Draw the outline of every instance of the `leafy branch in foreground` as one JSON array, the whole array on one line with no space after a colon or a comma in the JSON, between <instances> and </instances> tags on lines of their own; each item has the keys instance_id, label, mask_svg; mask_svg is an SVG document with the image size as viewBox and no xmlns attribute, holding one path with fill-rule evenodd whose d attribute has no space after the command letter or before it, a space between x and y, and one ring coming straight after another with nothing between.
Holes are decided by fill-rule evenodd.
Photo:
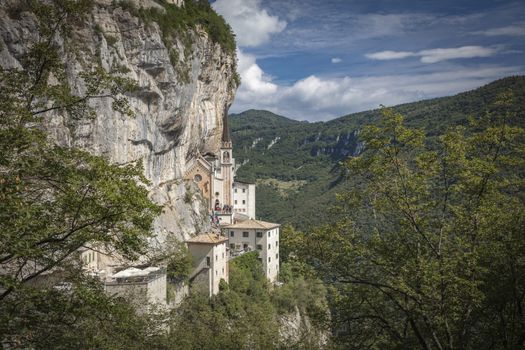
<instances>
[{"instance_id":1,"label":"leafy branch in foreground","mask_svg":"<svg viewBox=\"0 0 525 350\"><path fill-rule=\"evenodd\" d=\"M93 98L111 98L115 111L130 115L125 93L133 88L133 82L102 69L98 62L91 61L75 82L84 87L78 93L71 87L66 67L76 58L73 50L68 50L76 26L81 26L91 7L91 1L55 0L49 2L26 1L24 10L36 19L38 27L38 42L28 43L28 50L18 59L23 67L12 69L0 69L0 233L0 341L15 347L45 347L45 329L56 322L57 327L73 327L88 322L91 328L85 332L95 331L98 325L88 316L101 317L104 309L109 313L108 317L119 319L118 313L131 311L113 307L114 301L103 297L96 281L87 278L78 267L77 252L79 248L93 245L122 257L133 259L142 253L154 219L161 210L148 199L147 180L142 174L142 163L120 166L112 165L105 159L82 150L62 146L47 136L45 123L58 117L69 119L94 118L94 113L89 104ZM68 348L67 333L57 331L54 347ZM55 274L59 281L71 281L72 289L57 289L52 286ZM46 304L47 297L57 301L64 300L64 306ZM86 308L75 314L74 309L79 305ZM93 347L103 347L106 340ZM97 330L100 337L104 330Z\"/></svg>"},{"instance_id":2,"label":"leafy branch in foreground","mask_svg":"<svg viewBox=\"0 0 525 350\"><path fill-rule=\"evenodd\" d=\"M335 286L333 314L334 328L339 342L352 348L404 348L443 349L517 348L525 345L525 318L523 312L525 292L525 278L516 272L525 269L525 239L523 235L525 207L523 200L523 129L514 126L513 118L521 117L505 111L497 115L487 114L471 121L470 127L454 127L431 145L426 144L423 131L405 128L402 115L384 108L381 124L366 127L360 136L368 149L361 156L349 159L346 164L351 174L361 185L352 192L343 195L346 220L320 228L303 237L303 256L326 276L326 281ZM497 102L504 110L512 96L504 93Z\"/></svg>"}]
</instances>

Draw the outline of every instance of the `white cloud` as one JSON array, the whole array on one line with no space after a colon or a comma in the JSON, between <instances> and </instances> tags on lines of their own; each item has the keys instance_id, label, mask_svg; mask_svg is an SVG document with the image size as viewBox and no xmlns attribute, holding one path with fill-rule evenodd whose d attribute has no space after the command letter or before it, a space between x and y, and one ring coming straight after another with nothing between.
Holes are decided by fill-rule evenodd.
<instances>
[{"instance_id":1,"label":"white cloud","mask_svg":"<svg viewBox=\"0 0 525 350\"><path fill-rule=\"evenodd\" d=\"M385 50L387 51L383 51L364 55L368 58L378 60L385 60L400 59L412 56L415 56L416 54L412 52L402 51L395 51Z\"/></svg>"},{"instance_id":2,"label":"white cloud","mask_svg":"<svg viewBox=\"0 0 525 350\"><path fill-rule=\"evenodd\" d=\"M265 109L291 118L314 121L319 120L326 120L350 113L377 108L380 104L393 105L453 94L475 88L499 78L510 75L524 74L524 67L510 67L492 66L472 68L452 68L444 71L416 74L390 75L367 77L355 77L327 78L311 75L290 85L281 85L272 80L271 76L266 75L257 64L253 56L239 53L240 60L239 65L243 83L237 93L236 100L230 111L236 113L249 109Z\"/></svg>"},{"instance_id":3,"label":"white cloud","mask_svg":"<svg viewBox=\"0 0 525 350\"><path fill-rule=\"evenodd\" d=\"M261 96L271 94L276 92L278 86L271 82L271 77L265 74L262 70L256 63L255 56L243 53L241 49L237 50L238 64L238 70L241 76L242 83L240 89L240 90L246 94L255 94Z\"/></svg>"},{"instance_id":4,"label":"white cloud","mask_svg":"<svg viewBox=\"0 0 525 350\"><path fill-rule=\"evenodd\" d=\"M333 58L331 60L332 65L333 64L337 64L342 62L342 59L337 57Z\"/></svg>"},{"instance_id":5,"label":"white cloud","mask_svg":"<svg viewBox=\"0 0 525 350\"><path fill-rule=\"evenodd\" d=\"M442 61L461 58L488 57L498 53L499 49L493 47L471 46L462 46L464 47L452 48L442 48L423 50L418 52L400 51L382 51L364 55L368 58L378 60L387 60L400 59L415 56L420 57L420 61L424 63L436 63Z\"/></svg>"},{"instance_id":6,"label":"white cloud","mask_svg":"<svg viewBox=\"0 0 525 350\"><path fill-rule=\"evenodd\" d=\"M472 32L475 34L483 35L492 37L493 36L525 36L525 23L518 23L503 27L494 28L482 31Z\"/></svg>"},{"instance_id":7,"label":"white cloud","mask_svg":"<svg viewBox=\"0 0 525 350\"><path fill-rule=\"evenodd\" d=\"M258 46L268 41L272 34L278 33L284 30L287 24L286 22L281 20L276 16L271 16L265 9L261 8L261 0L217 0L212 5L215 10L224 17L231 26L236 35L238 46Z\"/></svg>"},{"instance_id":8,"label":"white cloud","mask_svg":"<svg viewBox=\"0 0 525 350\"><path fill-rule=\"evenodd\" d=\"M421 62L426 63L434 63L446 60L461 58L488 57L497 54L498 50L494 48L483 47L479 46L465 46L457 48L441 48L421 51L416 55L421 56Z\"/></svg>"}]
</instances>

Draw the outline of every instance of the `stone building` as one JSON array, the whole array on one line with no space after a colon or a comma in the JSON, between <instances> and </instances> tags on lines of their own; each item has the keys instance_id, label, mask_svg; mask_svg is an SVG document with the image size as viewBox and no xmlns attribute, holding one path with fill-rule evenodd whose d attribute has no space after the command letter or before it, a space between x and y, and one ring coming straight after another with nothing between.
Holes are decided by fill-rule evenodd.
<instances>
[{"instance_id":1,"label":"stone building","mask_svg":"<svg viewBox=\"0 0 525 350\"><path fill-rule=\"evenodd\" d=\"M139 312L143 312L147 311L149 306L154 305L162 307L166 307L166 293L167 285L166 272L164 268L156 267L149 267L142 269L132 267L120 271L110 276L104 283L105 290L107 294L126 298L130 302L134 305Z\"/></svg>"},{"instance_id":2,"label":"stone building","mask_svg":"<svg viewBox=\"0 0 525 350\"><path fill-rule=\"evenodd\" d=\"M243 252L258 250L259 254L259 258L262 262L264 273L270 282L275 282L277 278L279 270L279 233L280 225L263 221L250 219L248 220L229 225L222 226L223 234L228 238L228 242L231 256L235 256Z\"/></svg>"},{"instance_id":3,"label":"stone building","mask_svg":"<svg viewBox=\"0 0 525 350\"><path fill-rule=\"evenodd\" d=\"M184 178L189 181L195 182L204 196L207 200L209 204L209 208L220 225L231 224L237 221L255 218L255 184L235 181L235 161L232 151L232 143L229 133L227 112L225 112L221 142L218 154L207 154L197 156L189 166Z\"/></svg>"},{"instance_id":4,"label":"stone building","mask_svg":"<svg viewBox=\"0 0 525 350\"><path fill-rule=\"evenodd\" d=\"M221 279L228 283L229 277L227 244L228 238L214 233L209 233L196 236L186 241L190 253L193 259L193 270L190 276L190 281L194 287L200 288L206 292L211 296L219 293L219 286Z\"/></svg>"}]
</instances>

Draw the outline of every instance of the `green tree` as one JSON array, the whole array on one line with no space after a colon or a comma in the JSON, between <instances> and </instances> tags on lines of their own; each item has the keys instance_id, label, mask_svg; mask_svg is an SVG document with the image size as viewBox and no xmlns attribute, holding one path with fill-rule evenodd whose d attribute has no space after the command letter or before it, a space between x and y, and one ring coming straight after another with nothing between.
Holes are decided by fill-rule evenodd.
<instances>
[{"instance_id":1,"label":"green tree","mask_svg":"<svg viewBox=\"0 0 525 350\"><path fill-rule=\"evenodd\" d=\"M471 121L469 127L453 127L435 142L427 143L423 131L404 127L402 115L389 109L383 109L383 117L379 124L365 127L360 137L368 149L361 156L349 159L346 164L357 185L354 191L342 195L345 219L335 224L319 228L304 237L303 257L311 262L335 288L333 298L333 326L339 343L352 348L395 348L452 349L519 348L524 345L525 325L523 313L525 290L524 278L517 271L524 271L525 255L523 184L523 129L514 126L517 116L506 110L512 96L502 95L496 103L501 114L487 114Z\"/></svg>"},{"instance_id":2,"label":"green tree","mask_svg":"<svg viewBox=\"0 0 525 350\"><path fill-rule=\"evenodd\" d=\"M74 93L66 74L67 62L76 58L74 31L76 26L82 26L91 9L92 1L54 0L49 2L37 1L25 1L18 3L11 10L20 15L24 11L37 21L38 41L28 44L28 49L20 59L22 67L10 69L0 68L0 233L0 339L10 346L46 348L47 331L56 334L54 348L68 348L68 335L64 329L90 325L91 330L108 341L108 333L98 327L95 318L109 317L120 321L130 310L116 308L117 303L105 297L97 282L82 275L76 253L80 247L94 246L130 259L136 258L145 249L145 240L149 235L152 222L161 209L148 199L141 163L122 166L113 165L103 158L78 149L64 147L48 137L43 123L59 116L73 122L78 119L96 117L89 104L92 99L112 99L114 111L130 115L126 94L133 87L133 83L114 72L105 71L96 60L86 63L85 71L79 75L86 90L80 95ZM73 289L56 289L41 280L52 281L51 274L59 280L69 282ZM97 341L93 347L103 347ZM58 337L64 341L62 347Z\"/></svg>"}]
</instances>

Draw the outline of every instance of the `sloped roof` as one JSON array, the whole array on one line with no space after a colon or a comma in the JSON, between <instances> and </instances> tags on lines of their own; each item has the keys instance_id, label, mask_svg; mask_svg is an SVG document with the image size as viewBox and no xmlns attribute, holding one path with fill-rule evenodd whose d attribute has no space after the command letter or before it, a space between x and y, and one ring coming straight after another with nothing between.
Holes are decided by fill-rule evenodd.
<instances>
[{"instance_id":1,"label":"sloped roof","mask_svg":"<svg viewBox=\"0 0 525 350\"><path fill-rule=\"evenodd\" d=\"M207 234L202 234L194 237L186 241L186 242L191 243L212 244L216 244L224 242L228 240L228 238L214 233L205 233Z\"/></svg>"},{"instance_id":2,"label":"sloped roof","mask_svg":"<svg viewBox=\"0 0 525 350\"><path fill-rule=\"evenodd\" d=\"M229 225L225 225L224 228L228 229L232 228L237 229L263 229L267 230L282 226L279 224L273 223L257 220L250 219L248 220Z\"/></svg>"}]
</instances>

